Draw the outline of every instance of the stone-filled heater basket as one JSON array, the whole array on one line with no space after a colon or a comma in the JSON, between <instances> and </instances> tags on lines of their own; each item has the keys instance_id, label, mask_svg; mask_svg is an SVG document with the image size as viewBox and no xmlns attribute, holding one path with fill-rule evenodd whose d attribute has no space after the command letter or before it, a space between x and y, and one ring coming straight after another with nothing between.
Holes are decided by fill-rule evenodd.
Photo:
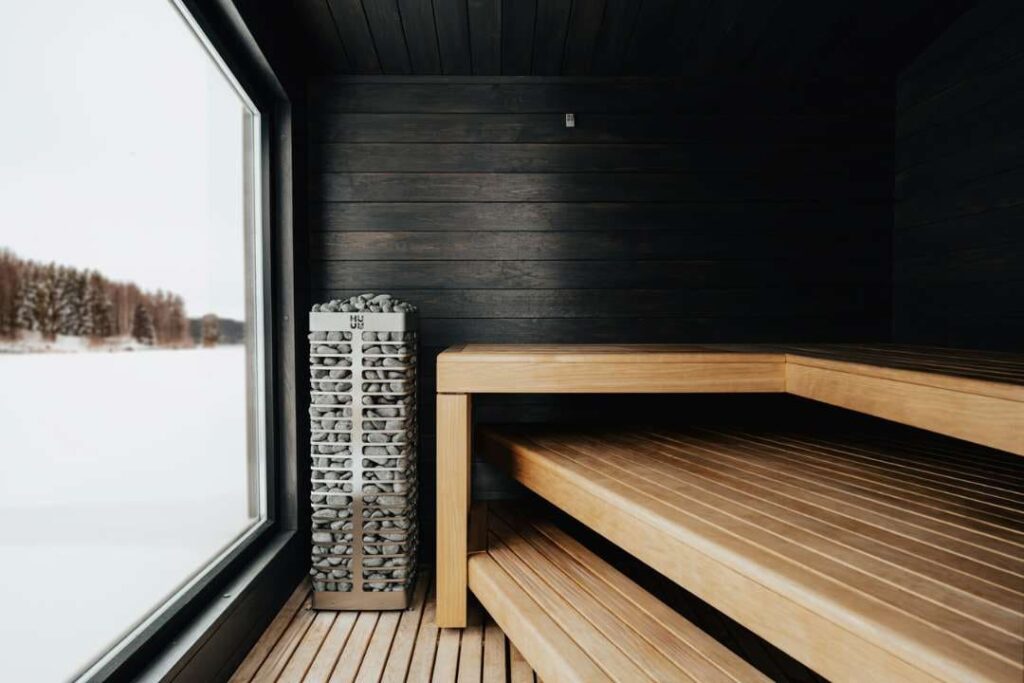
<instances>
[{"instance_id":1,"label":"stone-filled heater basket","mask_svg":"<svg viewBox=\"0 0 1024 683\"><path fill-rule=\"evenodd\" d=\"M349 300L314 306L310 318L312 564L313 608L343 610L375 610L404 609L408 605L416 568L417 534L417 450L416 379L417 341L415 309L407 304L392 305L390 297L366 295Z\"/></svg>"}]
</instances>

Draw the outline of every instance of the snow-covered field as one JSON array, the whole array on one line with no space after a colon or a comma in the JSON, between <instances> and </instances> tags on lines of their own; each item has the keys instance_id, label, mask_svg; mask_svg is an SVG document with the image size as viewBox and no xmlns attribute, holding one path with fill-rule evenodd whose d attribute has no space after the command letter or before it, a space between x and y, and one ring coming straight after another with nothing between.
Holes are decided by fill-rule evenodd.
<instances>
[{"instance_id":1,"label":"snow-covered field","mask_svg":"<svg viewBox=\"0 0 1024 683\"><path fill-rule=\"evenodd\" d=\"M38 331L19 331L17 339L0 338L0 354L21 353L58 353L97 352L146 351L155 350L153 346L140 343L130 337L113 337L97 340L79 336L58 335L52 340L45 339Z\"/></svg>"},{"instance_id":2,"label":"snow-covered field","mask_svg":"<svg viewBox=\"0 0 1024 683\"><path fill-rule=\"evenodd\" d=\"M241 345L207 349L106 353L68 353L0 355L0 644L0 681L66 681L106 649L252 523L248 513L246 449L245 352Z\"/></svg>"}]
</instances>

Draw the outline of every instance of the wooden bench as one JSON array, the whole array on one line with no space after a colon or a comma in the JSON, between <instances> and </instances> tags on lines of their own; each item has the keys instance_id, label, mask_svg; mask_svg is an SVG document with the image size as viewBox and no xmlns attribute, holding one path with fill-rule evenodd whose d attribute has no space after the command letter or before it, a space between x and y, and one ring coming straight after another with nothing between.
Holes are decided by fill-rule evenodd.
<instances>
[{"instance_id":1,"label":"wooden bench","mask_svg":"<svg viewBox=\"0 0 1024 683\"><path fill-rule=\"evenodd\" d=\"M945 439L940 444L906 436L899 427L865 434L861 419L847 431L836 425L795 431L685 428L629 431L543 427L482 428L477 449L522 484L816 671L834 680L965 681L1024 681L1024 461L1016 457Z\"/></svg>"},{"instance_id":2,"label":"wooden bench","mask_svg":"<svg viewBox=\"0 0 1024 683\"><path fill-rule=\"evenodd\" d=\"M543 680L572 682L622 681L632 683L641 681L731 683L769 679L553 525L500 507L490 507L479 521L485 532L481 550L469 557L469 583L474 594Z\"/></svg>"},{"instance_id":3,"label":"wooden bench","mask_svg":"<svg viewBox=\"0 0 1024 683\"><path fill-rule=\"evenodd\" d=\"M885 345L809 345L786 347L786 389L789 393L1014 453L1024 456L1024 355Z\"/></svg>"},{"instance_id":4,"label":"wooden bench","mask_svg":"<svg viewBox=\"0 0 1024 683\"><path fill-rule=\"evenodd\" d=\"M478 393L611 393L786 392L1012 452L1024 456L1024 357L1019 355L871 345L758 346L716 345L464 345L441 352L437 362L437 533L438 623L443 626L464 627L466 616L467 566L467 530L470 472L472 395Z\"/></svg>"}]
</instances>

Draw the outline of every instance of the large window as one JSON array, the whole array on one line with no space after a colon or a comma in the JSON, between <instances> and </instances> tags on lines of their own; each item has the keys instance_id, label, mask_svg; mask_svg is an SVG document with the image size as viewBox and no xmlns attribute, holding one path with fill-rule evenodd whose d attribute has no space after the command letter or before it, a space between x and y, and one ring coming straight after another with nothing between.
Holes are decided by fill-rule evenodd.
<instances>
[{"instance_id":1,"label":"large window","mask_svg":"<svg viewBox=\"0 0 1024 683\"><path fill-rule=\"evenodd\" d=\"M52 0L13 4L0 25L0 256L0 639L0 681L59 681L78 677L159 616L162 609L253 536L266 520L262 237L257 169L260 124L257 111L182 10L170 0Z\"/></svg>"}]
</instances>

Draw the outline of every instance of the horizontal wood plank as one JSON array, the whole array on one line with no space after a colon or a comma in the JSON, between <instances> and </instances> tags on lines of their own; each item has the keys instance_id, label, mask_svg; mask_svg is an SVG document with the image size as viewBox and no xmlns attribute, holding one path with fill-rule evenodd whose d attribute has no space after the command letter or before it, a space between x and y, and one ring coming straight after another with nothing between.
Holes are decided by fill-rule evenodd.
<instances>
[{"instance_id":1,"label":"horizontal wood plank","mask_svg":"<svg viewBox=\"0 0 1024 683\"><path fill-rule=\"evenodd\" d=\"M842 114L816 116L800 115L771 117L735 114L709 116L650 114L615 114L593 113L581 118L579 128L566 129L563 118L555 114L504 113L481 116L476 114L422 113L380 114L336 114L320 116L311 123L313 140L325 142L382 143L621 143L638 144L662 142L675 143L717 139L733 142L747 140L756 142L775 141L793 143L862 140L868 142L879 140L890 131L891 124ZM558 150L571 154L573 148Z\"/></svg>"},{"instance_id":2,"label":"horizontal wood plank","mask_svg":"<svg viewBox=\"0 0 1024 683\"><path fill-rule=\"evenodd\" d=\"M856 230L879 231L892 217L889 203L824 205L814 201L773 203L755 206L725 202L612 202L602 200L597 202L541 203L504 201L498 202L315 202L310 207L315 229L319 231L410 231L414 230L485 233L490 231L567 232L583 231L680 230L692 235L699 229L708 230L712 236L719 230L737 231L746 230L749 235L803 226L807 235L813 234L813 228L827 225L838 234L851 234Z\"/></svg>"},{"instance_id":3,"label":"horizontal wood plank","mask_svg":"<svg viewBox=\"0 0 1024 683\"><path fill-rule=\"evenodd\" d=\"M542 678L552 681L612 681L568 635L564 633L533 599L523 592L499 564L486 553L479 553L469 558L469 581L472 589L519 651L530 652L530 664Z\"/></svg>"},{"instance_id":4,"label":"horizontal wood plank","mask_svg":"<svg viewBox=\"0 0 1024 683\"><path fill-rule=\"evenodd\" d=\"M665 143L616 145L575 144L571 146L532 143L502 144L480 143L326 143L315 148L317 167L328 173L567 173L672 173L681 168L698 166L708 173L731 171L791 172L802 169L821 168L823 153L821 145L776 144L750 141L743 143L715 141L682 145ZM878 162L888 148L864 143L844 146L837 142L829 142L827 149L828 162L855 172ZM1012 156L1014 150L1002 150L1003 155Z\"/></svg>"},{"instance_id":5,"label":"horizontal wood plank","mask_svg":"<svg viewBox=\"0 0 1024 683\"><path fill-rule=\"evenodd\" d=\"M929 486L920 506L904 502L914 489L899 485L904 471L940 475L945 465L925 463L920 470L898 468L906 451L910 463L920 463L914 440L891 439L872 447L863 441L859 427L844 433L806 426L798 431L699 429L616 432L610 429L488 428L479 435L479 448L520 482L821 673L839 679L855 670L872 678L910 680L1018 680L1022 670L1019 658L1024 622L1020 557L1008 561L1018 579L1003 583L1006 590L978 590L963 572L978 571L977 580L988 581L994 576L983 566L943 559L945 568L921 561L919 548L857 521L863 511L882 510L892 526L909 529L925 523L950 534L975 529L974 544L1024 548L1012 530L1024 526L1024 490L1016 483L1017 503L1000 496L1000 525L989 527L990 509L951 478L944 493ZM965 467L994 486L1007 487L1006 470L1015 473L1010 481L1024 482L1021 460L950 441L943 448L959 449ZM848 490L849 510L821 500L819 492ZM879 466L866 469L855 464L863 457L874 457ZM816 505L836 512L823 518L812 511ZM855 458L847 469L843 457Z\"/></svg>"},{"instance_id":6,"label":"horizontal wood plank","mask_svg":"<svg viewBox=\"0 0 1024 683\"><path fill-rule=\"evenodd\" d=\"M459 638L457 630L449 632L448 640L455 648L442 653L437 650L439 630L434 625L436 602L432 588L433 578L430 568L421 568L409 609L389 612L353 612L313 611L299 600L308 602L309 588L307 580L303 582L231 678L239 683L299 682L322 683L329 680L402 682L431 680L432 672L437 683L457 683L480 679L481 668L486 683L505 681L505 636L500 627L474 604L472 617L475 624L487 622L486 638ZM524 660L516 663L518 674L533 683L533 672ZM449 661L453 655L456 667L450 670ZM438 666L436 657L442 657L446 660ZM471 677L471 670L476 670L476 678Z\"/></svg>"},{"instance_id":7,"label":"horizontal wood plank","mask_svg":"<svg viewBox=\"0 0 1024 683\"><path fill-rule=\"evenodd\" d=\"M672 393L701 392L784 392L1024 455L1024 359L1020 355L886 345L783 345L778 347L653 345L562 345L465 344L437 355L437 390L441 392L492 393Z\"/></svg>"},{"instance_id":8,"label":"horizontal wood plank","mask_svg":"<svg viewBox=\"0 0 1024 683\"><path fill-rule=\"evenodd\" d=\"M507 280L505 289L497 282L490 283L493 287L482 289L389 291L394 295L417 303L420 315L426 318L611 318L676 318L687 315L730 316L745 308L756 308L764 315L812 315L826 307L838 314L858 312L888 295L879 287L866 291L858 286L830 286L823 283L815 289L804 286L782 287L762 287L758 289L725 289L693 287L687 290L609 289L514 289ZM362 293L365 289L357 288L331 291L333 298L345 298Z\"/></svg>"},{"instance_id":9,"label":"horizontal wood plank","mask_svg":"<svg viewBox=\"0 0 1024 683\"><path fill-rule=\"evenodd\" d=\"M833 174L823 173L821 169L812 169L790 174L781 174L750 172L722 173L716 176L699 173L559 173L454 173L432 174L378 173L316 174L311 179L311 198L329 201L389 201L393 202L454 201L496 202L515 201L551 202L638 201L789 201L816 198L849 201L883 201L891 195L891 179L878 175L849 177L838 167Z\"/></svg>"},{"instance_id":10,"label":"horizontal wood plank","mask_svg":"<svg viewBox=\"0 0 1024 683\"><path fill-rule=\"evenodd\" d=\"M394 260L398 254L406 261L425 260L463 261L608 260L610 256L619 261L710 259L726 263L767 253L778 256L796 267L792 252L795 243L814 250L843 249L849 258L863 260L873 253L862 241L862 235L838 230L824 231L817 225L794 221L788 225L767 228L754 224L724 226L716 233L696 238L680 230L633 229L560 233L517 231L489 231L469 239L460 231L354 231L317 233L312 236L312 246L318 260Z\"/></svg>"},{"instance_id":11,"label":"horizontal wood plank","mask_svg":"<svg viewBox=\"0 0 1024 683\"><path fill-rule=\"evenodd\" d=\"M442 319L420 318L420 338L429 340L432 345L444 346L462 343L517 343L572 342L584 339L587 343L673 343L682 340L694 343L743 342L782 342L791 340L799 329L824 329L815 338L823 342L840 342L858 338L880 338L888 328L872 315L852 312L831 312L815 316L737 314L728 316L671 318L620 317L616 318L479 318ZM752 323L756 323L756 330L751 330Z\"/></svg>"},{"instance_id":12,"label":"horizontal wood plank","mask_svg":"<svg viewBox=\"0 0 1024 683\"><path fill-rule=\"evenodd\" d=\"M841 369L817 367L793 361L786 366L786 388L790 393L981 444L1024 455L1024 402L952 389L923 385L905 379L872 376L859 371L852 374Z\"/></svg>"},{"instance_id":13,"label":"horizontal wood plank","mask_svg":"<svg viewBox=\"0 0 1024 683\"><path fill-rule=\"evenodd\" d=\"M741 355L702 350L696 347L592 347L492 346L467 346L438 356L438 391L477 393L614 393L755 392L783 391L784 386L784 357L767 354L746 358Z\"/></svg>"},{"instance_id":14,"label":"horizontal wood plank","mask_svg":"<svg viewBox=\"0 0 1024 683\"><path fill-rule=\"evenodd\" d=\"M804 285L798 292L800 297L814 297L805 285L850 285L850 291L880 290L884 286L877 271L877 264L867 259L851 259L833 267L823 264L819 267L789 262L786 255L770 262L754 258L726 261L713 258L656 260L638 253L628 269L624 261L600 259L560 260L556 259L521 261L475 259L452 261L337 260L316 262L317 270L312 286L317 297L341 298L349 296L345 291L375 291L377 283L390 282L389 292L426 308L440 296L460 297L468 304L487 296L477 290L507 290L509 299L534 296L539 300L553 295L542 290L566 291L571 296L583 296L581 290L591 290L596 297L605 292L612 296L632 296L631 291L680 291L712 289L736 290L738 282L756 279L764 289L790 285ZM489 248L485 239L482 245L465 247L467 251L482 251ZM490 316L501 314L505 309L494 307L488 311ZM349 256L339 249L333 253ZM633 251L648 252L645 247ZM494 293L495 301L503 295Z\"/></svg>"},{"instance_id":15,"label":"horizontal wood plank","mask_svg":"<svg viewBox=\"0 0 1024 683\"><path fill-rule=\"evenodd\" d=\"M796 113L803 115L840 110L854 101L865 113L885 109L888 97L876 90L857 92L841 87L796 87L784 81L737 79L726 84L719 80L642 79L578 80L545 83L508 80L491 82L448 80L441 89L437 83L392 81L388 83L358 82L346 79L324 79L311 83L311 97L315 106L325 111L351 113L509 113L562 113L569 111L588 113L650 112L663 111L708 114L716 112L726 103L732 111L755 111L761 113Z\"/></svg>"},{"instance_id":16,"label":"horizontal wood plank","mask_svg":"<svg viewBox=\"0 0 1024 683\"><path fill-rule=\"evenodd\" d=\"M314 79L309 85L308 279L311 299L324 300L360 291L389 291L421 307L420 341L431 349L464 342L776 342L803 338L819 342L884 338L889 332L889 239L892 221L892 93L876 84L856 90L823 81L810 84L761 77L701 79L560 79L397 75ZM419 0L396 0L405 27L453 38L445 48L416 38L407 44L415 73L452 69L452 54L472 70L491 69L496 55L473 37L479 31L493 37L495 12L500 9L501 69L531 69L537 9L531 2L455 2L433 9ZM637 30L581 36L572 32L608 16L603 8L570 8L563 58L579 65L583 44L605 63L658 63L645 38L677 24L657 19L669 4L658 2L646 8L619 2L609 12L635 14ZM739 12L735 38L769 19ZM515 418L511 404L494 403L488 414ZM372 23L389 22L386 8L375 8ZM576 114L576 127L564 127L566 112ZM423 490L424 506L433 508L433 492ZM497 478L477 479L490 492ZM529 414L553 410L549 402Z\"/></svg>"}]
</instances>

